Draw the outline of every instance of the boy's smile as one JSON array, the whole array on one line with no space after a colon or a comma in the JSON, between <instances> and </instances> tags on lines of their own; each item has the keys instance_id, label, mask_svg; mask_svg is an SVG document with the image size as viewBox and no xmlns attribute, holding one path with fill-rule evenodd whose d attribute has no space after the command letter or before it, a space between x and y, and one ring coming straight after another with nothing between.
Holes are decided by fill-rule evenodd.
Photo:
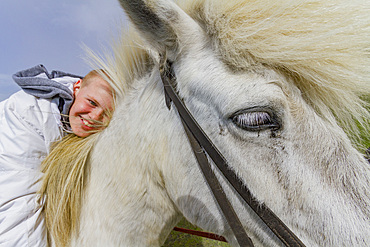
<instances>
[{"instance_id":1,"label":"boy's smile","mask_svg":"<svg viewBox=\"0 0 370 247\"><path fill-rule=\"evenodd\" d=\"M112 112L113 108L113 101L112 90L107 82L97 75L89 78L85 81L80 80L74 84L74 92L75 100L71 107L69 114L69 119L72 130L77 136L86 137L105 127L109 120L107 113Z\"/></svg>"}]
</instances>

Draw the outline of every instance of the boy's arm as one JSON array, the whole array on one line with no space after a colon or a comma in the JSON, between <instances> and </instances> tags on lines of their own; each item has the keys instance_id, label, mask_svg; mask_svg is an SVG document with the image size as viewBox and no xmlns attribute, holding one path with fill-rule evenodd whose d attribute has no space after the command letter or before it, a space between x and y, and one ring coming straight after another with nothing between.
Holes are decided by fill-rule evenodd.
<instances>
[{"instance_id":1,"label":"boy's arm","mask_svg":"<svg viewBox=\"0 0 370 247\"><path fill-rule=\"evenodd\" d=\"M42 124L43 120L42 111L38 104L38 99L21 91L11 96L8 100L1 103L0 128L0 186L1 190L0 197L0 243L6 243L6 246L27 246L27 243L31 243L31 246L39 246L45 239L43 221L41 214L41 208L37 201L37 197L36 193L40 187L38 181L42 176L39 167L47 152L42 129Z\"/></svg>"}]
</instances>

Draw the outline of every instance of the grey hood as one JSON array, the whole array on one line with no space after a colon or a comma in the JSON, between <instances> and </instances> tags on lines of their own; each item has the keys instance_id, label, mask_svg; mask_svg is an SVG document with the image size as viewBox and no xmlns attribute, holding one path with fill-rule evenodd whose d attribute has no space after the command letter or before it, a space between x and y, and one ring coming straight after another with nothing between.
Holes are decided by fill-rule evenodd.
<instances>
[{"instance_id":1,"label":"grey hood","mask_svg":"<svg viewBox=\"0 0 370 247\"><path fill-rule=\"evenodd\" d=\"M77 81L83 77L76 75L60 71L52 71L50 74L44 66L40 64L34 67L24 70L18 72L13 75L13 80L27 93L36 97L48 99L59 97L59 109L62 114L68 115L69 109L73 102L73 84Z\"/></svg>"}]
</instances>

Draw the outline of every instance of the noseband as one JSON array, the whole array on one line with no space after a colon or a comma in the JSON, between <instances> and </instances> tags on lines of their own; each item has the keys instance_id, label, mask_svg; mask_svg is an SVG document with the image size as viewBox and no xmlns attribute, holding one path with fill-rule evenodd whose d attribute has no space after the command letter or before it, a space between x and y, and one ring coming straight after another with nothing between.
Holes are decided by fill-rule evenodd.
<instances>
[{"instance_id":1,"label":"noseband","mask_svg":"<svg viewBox=\"0 0 370 247\"><path fill-rule=\"evenodd\" d=\"M208 155L231 186L270 229L286 246L303 247L305 246L295 234L264 204L259 203L252 195L248 188L242 182L229 166L226 160L202 129L194 118L178 95L176 85L176 79L169 61L162 57L159 70L164 87L166 105L170 110L171 102L173 102L180 116L185 131L195 156L206 180L219 206L235 236L240 246L245 246L249 247L254 246L244 229L240 221L214 173L208 160Z\"/></svg>"}]
</instances>

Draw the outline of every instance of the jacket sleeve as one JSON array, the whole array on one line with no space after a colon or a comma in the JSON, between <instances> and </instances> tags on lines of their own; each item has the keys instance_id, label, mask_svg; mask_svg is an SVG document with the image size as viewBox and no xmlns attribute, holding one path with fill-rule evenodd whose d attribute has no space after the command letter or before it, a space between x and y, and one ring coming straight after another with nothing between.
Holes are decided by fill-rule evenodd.
<instances>
[{"instance_id":1,"label":"jacket sleeve","mask_svg":"<svg viewBox=\"0 0 370 247\"><path fill-rule=\"evenodd\" d=\"M11 96L8 100L0 103L0 203L0 246L46 246L47 244L43 217L41 207L38 203L38 197L36 193L39 188L42 175L40 171L40 164L47 154L51 140L57 138L60 134L50 107L50 101L38 99L21 91ZM54 132L58 132L53 137L49 136Z\"/></svg>"}]
</instances>

